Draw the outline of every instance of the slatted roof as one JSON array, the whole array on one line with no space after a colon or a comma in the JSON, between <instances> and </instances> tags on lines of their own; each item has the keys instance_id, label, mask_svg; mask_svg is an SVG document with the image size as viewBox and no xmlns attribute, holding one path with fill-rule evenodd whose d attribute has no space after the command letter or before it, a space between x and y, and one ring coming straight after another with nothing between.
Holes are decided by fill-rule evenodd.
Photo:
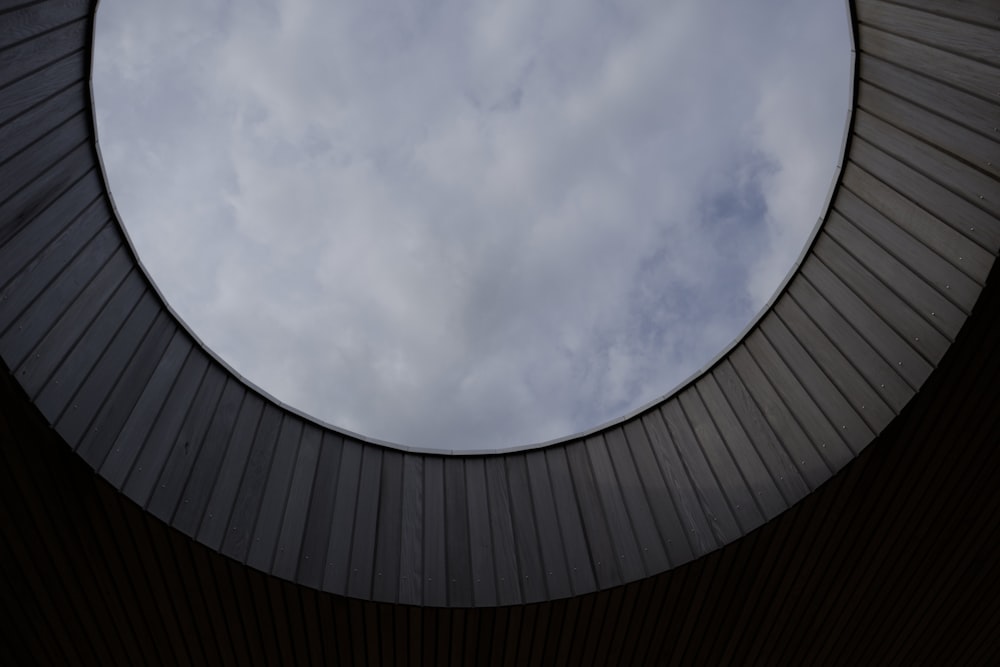
<instances>
[{"instance_id":1,"label":"slatted roof","mask_svg":"<svg viewBox=\"0 0 1000 667\"><path fill-rule=\"evenodd\" d=\"M886 576L897 599L931 600L958 620L947 600L947 578L926 563L985 573L983 545L994 537L995 457L988 444L996 442L995 301L982 296L1000 243L1000 95L1000 22L994 1L860 0L852 4L857 52L855 102L842 171L815 240L769 310L715 364L665 400L619 423L539 448L463 456L432 454L371 442L312 421L248 385L206 350L165 305L131 249L108 193L97 150L88 80L94 4L81 0L0 3L0 356L4 364L5 455L12 475L5 488L6 562L25 575L6 581L4 613L50 656L128 660L146 652L145 636L172 650L179 661L255 653L283 657L324 646L335 627L337 652L363 627L368 658L398 639L400 656L430 630L452 647L471 617L511 654L520 657L624 655L632 635L653 643L699 637L696 656L715 656L712 638L744 636L693 626L693 618L734 619L761 634L743 657L770 646L789 628L809 625L783 610L804 610L797 596L814 582L832 628L809 627L834 641L849 629L871 638L857 604L871 594L833 591L836 582L872 586L867 576ZM928 554L907 567L926 576L937 593L909 591L884 558L903 554L882 529ZM996 628L996 609L965 580L963 605L993 613L977 619L983 632ZM954 540L945 546L921 531L914 507L939 508L931 524ZM567 645L533 630L542 614L571 635ZM979 349L958 346L974 310L980 322ZM65 603L51 584L93 573ZM118 613L123 643L118 646L97 609ZM837 573L837 554L861 559L858 573ZM817 576L793 555L800 552L836 572ZM40 633L57 621L70 635L50 645ZM766 577L748 578L743 559L766 566ZM903 622L910 633L931 622L922 616ZM158 614L159 621L130 617L135 608ZM100 531L89 537L63 513ZM952 450L964 465L945 475ZM120 581L114 561L124 567L133 593ZM945 358L962 360L941 380ZM749 610L763 593L761 620ZM60 485L46 489L46 465ZM748 606L733 611L726 599L742 599ZM19 503L37 513L26 524ZM955 518L970 507L988 514ZM903 526L925 538L911 543Z\"/></svg>"}]
</instances>

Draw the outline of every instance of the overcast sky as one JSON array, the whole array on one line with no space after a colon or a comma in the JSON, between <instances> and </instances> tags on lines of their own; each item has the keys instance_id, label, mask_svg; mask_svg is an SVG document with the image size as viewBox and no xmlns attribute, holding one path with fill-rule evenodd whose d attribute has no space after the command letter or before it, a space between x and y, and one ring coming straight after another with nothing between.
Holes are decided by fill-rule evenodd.
<instances>
[{"instance_id":1,"label":"overcast sky","mask_svg":"<svg viewBox=\"0 0 1000 667\"><path fill-rule=\"evenodd\" d=\"M838 162L850 95L850 39L844 0L547 0L321 1L317 0L102 0L97 19L94 87L101 149L118 209L145 265L171 305L207 345L247 378L278 398L327 422L379 439L441 449L495 448L544 441L596 426L664 395L729 344L778 288L818 219Z\"/></svg>"}]
</instances>

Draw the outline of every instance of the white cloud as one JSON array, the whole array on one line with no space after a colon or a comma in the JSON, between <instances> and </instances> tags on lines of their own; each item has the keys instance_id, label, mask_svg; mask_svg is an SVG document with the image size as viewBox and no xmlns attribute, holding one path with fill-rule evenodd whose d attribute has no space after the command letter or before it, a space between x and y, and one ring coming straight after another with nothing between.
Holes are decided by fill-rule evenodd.
<instances>
[{"instance_id":1,"label":"white cloud","mask_svg":"<svg viewBox=\"0 0 1000 667\"><path fill-rule=\"evenodd\" d=\"M604 422L668 391L730 341L777 287L815 222L837 160L850 88L848 34L840 3L606 2L323 3L305 0L246 3L103 0L98 18L95 90L103 154L120 211L150 272L177 311L210 346L256 384L317 417L373 437L439 448L501 447L557 437Z\"/></svg>"}]
</instances>

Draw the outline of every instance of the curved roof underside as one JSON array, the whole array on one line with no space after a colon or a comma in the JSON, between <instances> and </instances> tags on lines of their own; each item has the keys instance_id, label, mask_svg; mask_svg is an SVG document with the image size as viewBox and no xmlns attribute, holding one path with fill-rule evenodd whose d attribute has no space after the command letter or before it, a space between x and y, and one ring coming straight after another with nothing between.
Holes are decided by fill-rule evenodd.
<instances>
[{"instance_id":1,"label":"curved roof underside","mask_svg":"<svg viewBox=\"0 0 1000 667\"><path fill-rule=\"evenodd\" d=\"M400 450L326 428L274 402L233 375L175 319L137 262L111 203L96 147L89 84L94 2L45 0L0 12L0 356L19 386L59 437L114 488L179 532L253 569L315 589L363 600L440 607L491 607L563 599L649 579L739 540L805 498L885 432L920 391L956 339L984 288L1000 244L1000 96L1000 35L993 1L861 0L853 3L857 70L855 104L841 176L815 241L773 305L728 353L677 393L635 416L591 434L536 449L487 455L448 456Z\"/></svg>"}]
</instances>

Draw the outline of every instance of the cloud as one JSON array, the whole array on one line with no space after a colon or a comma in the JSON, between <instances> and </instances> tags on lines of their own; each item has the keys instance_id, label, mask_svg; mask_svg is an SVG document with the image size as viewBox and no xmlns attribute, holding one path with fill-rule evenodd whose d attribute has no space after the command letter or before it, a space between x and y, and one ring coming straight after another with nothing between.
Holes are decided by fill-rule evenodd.
<instances>
[{"instance_id":1,"label":"cloud","mask_svg":"<svg viewBox=\"0 0 1000 667\"><path fill-rule=\"evenodd\" d=\"M727 345L777 288L816 221L837 161L849 99L849 40L844 7L831 3L618 2L528 2L336 3L290 0L251 3L103 1L98 17L94 84L102 149L117 206L153 278L186 323L238 371L284 401L338 426L390 441L440 448L493 448L546 440L597 425L662 395Z\"/></svg>"}]
</instances>

